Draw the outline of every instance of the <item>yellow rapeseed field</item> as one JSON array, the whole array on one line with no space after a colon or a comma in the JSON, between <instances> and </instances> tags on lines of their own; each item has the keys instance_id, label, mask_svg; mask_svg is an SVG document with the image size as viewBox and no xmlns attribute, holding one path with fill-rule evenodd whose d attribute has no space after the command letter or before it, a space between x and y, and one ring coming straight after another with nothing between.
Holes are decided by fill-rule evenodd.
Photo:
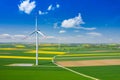
<instances>
[{"instance_id":1,"label":"yellow rapeseed field","mask_svg":"<svg viewBox=\"0 0 120 80\"><path fill-rule=\"evenodd\" d=\"M56 50L56 48L40 48L40 50Z\"/></svg>"},{"instance_id":2,"label":"yellow rapeseed field","mask_svg":"<svg viewBox=\"0 0 120 80\"><path fill-rule=\"evenodd\" d=\"M15 45L15 47L20 48L24 48L26 46L22 45Z\"/></svg>"},{"instance_id":3,"label":"yellow rapeseed field","mask_svg":"<svg viewBox=\"0 0 120 80\"><path fill-rule=\"evenodd\" d=\"M0 48L0 50L17 50L17 48Z\"/></svg>"},{"instance_id":4,"label":"yellow rapeseed field","mask_svg":"<svg viewBox=\"0 0 120 80\"><path fill-rule=\"evenodd\" d=\"M39 54L53 54L62 55L66 53L64 52L59 52L47 51L43 51L39 50ZM30 50L32 51L28 51L25 53L36 53L36 51L34 50Z\"/></svg>"},{"instance_id":5,"label":"yellow rapeseed field","mask_svg":"<svg viewBox=\"0 0 120 80\"><path fill-rule=\"evenodd\" d=\"M0 56L0 58L6 58L19 59L36 59L36 57L31 57L19 56ZM54 58L50 57L40 57L37 59L44 60L52 60Z\"/></svg>"},{"instance_id":6,"label":"yellow rapeseed field","mask_svg":"<svg viewBox=\"0 0 120 80\"><path fill-rule=\"evenodd\" d=\"M57 46L57 44L40 44L40 46Z\"/></svg>"}]
</instances>

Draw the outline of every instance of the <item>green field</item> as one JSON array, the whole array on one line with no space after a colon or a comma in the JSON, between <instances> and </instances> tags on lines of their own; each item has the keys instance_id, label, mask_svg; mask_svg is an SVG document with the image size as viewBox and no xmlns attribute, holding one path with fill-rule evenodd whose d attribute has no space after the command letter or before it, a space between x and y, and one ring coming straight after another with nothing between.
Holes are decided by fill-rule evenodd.
<instances>
[{"instance_id":1,"label":"green field","mask_svg":"<svg viewBox=\"0 0 120 80\"><path fill-rule=\"evenodd\" d=\"M82 80L90 80L81 76L79 76L71 72L70 72L58 67L4 67L3 69L3 66L0 70L0 80L27 80L25 79L32 80L40 80L38 79L47 80L66 80L64 79L69 80L75 80L73 79Z\"/></svg>"},{"instance_id":2,"label":"green field","mask_svg":"<svg viewBox=\"0 0 120 80\"><path fill-rule=\"evenodd\" d=\"M120 59L120 47L119 49L120 44L61 44L60 48L59 49L58 44L43 44L39 45L39 66L35 66L35 45L33 44L22 44L6 43L2 44L4 43L0 44L0 80L40 80L38 79L47 80L95 80L84 76L76 74L76 73L70 71L56 65L52 62L53 57L55 56L57 57L53 60L56 61L68 61L73 60L71 61L84 60L88 60L115 59ZM112 66L100 66L82 67L67 67L79 73L80 73L97 78L101 80L120 80L120 65L116 65ZM21 63L28 64L33 64L33 66L9 66L7 65L14 64L23 64Z\"/></svg>"},{"instance_id":3,"label":"green field","mask_svg":"<svg viewBox=\"0 0 120 80\"><path fill-rule=\"evenodd\" d=\"M74 67L69 69L72 69L78 72L83 73L87 75L89 75L97 78L101 80L119 80L120 78L120 65L116 66L101 66L87 67Z\"/></svg>"}]
</instances>

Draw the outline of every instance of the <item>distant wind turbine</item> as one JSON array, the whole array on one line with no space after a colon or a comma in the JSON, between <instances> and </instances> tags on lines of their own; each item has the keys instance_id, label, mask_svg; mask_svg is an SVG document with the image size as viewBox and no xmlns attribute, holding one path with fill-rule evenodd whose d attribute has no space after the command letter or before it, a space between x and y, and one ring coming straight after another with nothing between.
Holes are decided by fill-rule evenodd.
<instances>
[{"instance_id":1,"label":"distant wind turbine","mask_svg":"<svg viewBox=\"0 0 120 80\"><path fill-rule=\"evenodd\" d=\"M36 15L35 24L35 30L28 36L26 37L32 36L30 35L36 34L36 65L38 65L38 43L39 45L38 40L38 34L39 34L45 38L46 37L38 28L38 26L37 23L38 25L37 21L37 17Z\"/></svg>"}]
</instances>

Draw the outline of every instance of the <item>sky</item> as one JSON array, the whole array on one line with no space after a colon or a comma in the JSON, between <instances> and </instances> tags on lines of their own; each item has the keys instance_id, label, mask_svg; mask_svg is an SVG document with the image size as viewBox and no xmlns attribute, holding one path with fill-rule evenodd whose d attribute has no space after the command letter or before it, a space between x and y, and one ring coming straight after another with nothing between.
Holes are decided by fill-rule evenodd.
<instances>
[{"instance_id":1,"label":"sky","mask_svg":"<svg viewBox=\"0 0 120 80\"><path fill-rule=\"evenodd\" d=\"M31 33L35 30L35 18L37 15L38 21L38 26L39 30L47 36L47 38L42 38L42 36L39 36L39 40L40 42L55 43L59 42L62 43L120 43L120 36L119 38L120 32L120 0L11 0L1 0L0 5L0 42L34 42L35 40L35 35L33 35L27 39L24 40L23 38Z\"/></svg>"}]
</instances>

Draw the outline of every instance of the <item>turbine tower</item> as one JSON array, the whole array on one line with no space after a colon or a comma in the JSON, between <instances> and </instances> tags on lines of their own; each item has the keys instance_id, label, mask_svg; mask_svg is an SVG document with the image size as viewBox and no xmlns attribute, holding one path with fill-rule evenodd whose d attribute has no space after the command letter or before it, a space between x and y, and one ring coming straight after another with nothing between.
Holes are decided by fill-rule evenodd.
<instances>
[{"instance_id":1,"label":"turbine tower","mask_svg":"<svg viewBox=\"0 0 120 80\"><path fill-rule=\"evenodd\" d=\"M46 37L38 28L38 24L37 15L35 18L35 29L28 37L34 34L36 35L36 65L38 65L38 47L39 49L38 43L39 45L38 40L38 34L39 34L43 37L45 38Z\"/></svg>"},{"instance_id":2,"label":"turbine tower","mask_svg":"<svg viewBox=\"0 0 120 80\"><path fill-rule=\"evenodd\" d=\"M38 65L38 45L39 47L38 43L39 45L38 40L38 33L37 20L37 15L36 17L35 24L36 30L35 28L36 36L36 65Z\"/></svg>"},{"instance_id":3,"label":"turbine tower","mask_svg":"<svg viewBox=\"0 0 120 80\"><path fill-rule=\"evenodd\" d=\"M36 27L34 32L36 33L36 65L38 65L38 46L39 48L38 43L39 45L38 40L38 34L39 34L44 37L46 37L38 28L37 21L37 17L36 15L35 26Z\"/></svg>"}]
</instances>

